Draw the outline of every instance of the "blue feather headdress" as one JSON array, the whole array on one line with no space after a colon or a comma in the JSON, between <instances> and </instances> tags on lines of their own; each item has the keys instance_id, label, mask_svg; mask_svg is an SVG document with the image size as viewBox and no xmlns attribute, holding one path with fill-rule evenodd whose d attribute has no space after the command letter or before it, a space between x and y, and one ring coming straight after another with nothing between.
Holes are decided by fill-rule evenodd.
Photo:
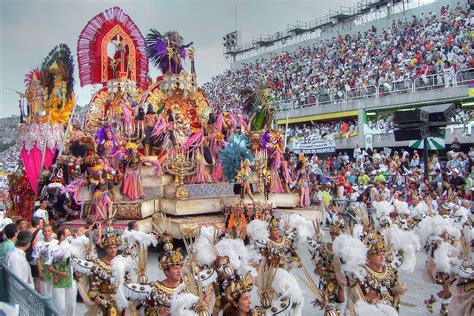
<instances>
[{"instance_id":1,"label":"blue feather headdress","mask_svg":"<svg viewBox=\"0 0 474 316\"><path fill-rule=\"evenodd\" d=\"M254 158L252 154L249 149L249 142L247 136L243 135L234 135L233 139L229 142L219 154L220 159L223 170L223 175L229 182L233 182L238 170L241 166L241 162L247 159L253 164Z\"/></svg>"}]
</instances>

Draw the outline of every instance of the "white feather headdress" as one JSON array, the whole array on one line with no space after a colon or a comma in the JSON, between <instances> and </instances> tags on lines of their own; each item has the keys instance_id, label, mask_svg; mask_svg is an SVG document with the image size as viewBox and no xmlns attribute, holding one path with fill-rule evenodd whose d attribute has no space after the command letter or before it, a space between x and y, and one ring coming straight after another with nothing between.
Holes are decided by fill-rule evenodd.
<instances>
[{"instance_id":1,"label":"white feather headdress","mask_svg":"<svg viewBox=\"0 0 474 316\"><path fill-rule=\"evenodd\" d=\"M397 225L393 225L388 228L383 230L382 233L386 241L390 241L391 248L395 253L399 251L403 251L403 262L400 266L399 269L410 273L413 272L416 265L416 251L419 251L421 249L421 245L419 239L417 235L410 231L404 231L400 229Z\"/></svg>"},{"instance_id":2,"label":"white feather headdress","mask_svg":"<svg viewBox=\"0 0 474 316\"><path fill-rule=\"evenodd\" d=\"M248 223L246 228L247 236L252 240L257 240L266 242L268 240L269 236L268 222L256 219L257 220L253 220L249 223Z\"/></svg>"},{"instance_id":3,"label":"white feather headdress","mask_svg":"<svg viewBox=\"0 0 474 316\"><path fill-rule=\"evenodd\" d=\"M353 237L346 234L341 234L334 240L333 244L333 248L334 254L342 259L343 263L340 269L347 275L354 275L357 279L363 280L365 276L365 270L363 267L366 261L367 253L368 250L366 245L358 239Z\"/></svg>"}]
</instances>

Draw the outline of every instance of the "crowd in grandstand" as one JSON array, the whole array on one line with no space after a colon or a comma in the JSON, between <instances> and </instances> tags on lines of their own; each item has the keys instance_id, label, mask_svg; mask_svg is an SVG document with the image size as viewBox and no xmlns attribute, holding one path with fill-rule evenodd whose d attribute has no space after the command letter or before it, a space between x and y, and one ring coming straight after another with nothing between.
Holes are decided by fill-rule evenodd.
<instances>
[{"instance_id":1,"label":"crowd in grandstand","mask_svg":"<svg viewBox=\"0 0 474 316\"><path fill-rule=\"evenodd\" d=\"M287 139L291 140L292 138L299 140L303 139L308 141L314 139L319 139L331 135L342 137L349 137L354 132L358 132L356 119L342 119L340 120L314 121L289 125L287 131L285 126L280 126L280 131L282 135L286 135Z\"/></svg>"},{"instance_id":2,"label":"crowd in grandstand","mask_svg":"<svg viewBox=\"0 0 474 316\"><path fill-rule=\"evenodd\" d=\"M264 76L268 78L274 100L288 100L294 103L315 103L317 96L324 96L332 101L342 100L344 96L374 94L377 86L381 95L389 93L393 90L409 90L416 79L417 86L441 85L450 86L456 81L455 72L474 67L471 30L474 21L473 12L459 3L455 8L444 7L439 13L431 12L409 18L394 20L389 27L380 29L373 27L362 33L341 35L309 46L299 46L295 51L286 51L258 60L254 63L244 64L241 69L229 70L215 77L204 86L212 105L235 107L239 101L238 92L245 87L254 87L257 81Z\"/></svg>"},{"instance_id":3,"label":"crowd in grandstand","mask_svg":"<svg viewBox=\"0 0 474 316\"><path fill-rule=\"evenodd\" d=\"M472 170L474 155L474 147L467 153L461 152L454 141L453 149L449 151L447 159L442 159L435 154L430 153L428 163L429 179L425 179L422 152L415 150L411 151L403 150L399 152L391 151L365 150L357 147L351 156L348 152L341 152L325 159L320 159L317 155L313 155L309 161L308 168L310 175L312 199L317 200L321 198L321 192L328 191L333 198L345 198L355 200L368 189L379 188L382 183L384 191L386 187L393 193L398 191L409 203L411 194L431 195L441 199L446 195L449 188L457 192L460 198L471 199L472 190ZM290 168L297 163L296 155L290 162ZM405 190L408 184L411 190ZM338 189L343 186L344 190Z\"/></svg>"}]
</instances>

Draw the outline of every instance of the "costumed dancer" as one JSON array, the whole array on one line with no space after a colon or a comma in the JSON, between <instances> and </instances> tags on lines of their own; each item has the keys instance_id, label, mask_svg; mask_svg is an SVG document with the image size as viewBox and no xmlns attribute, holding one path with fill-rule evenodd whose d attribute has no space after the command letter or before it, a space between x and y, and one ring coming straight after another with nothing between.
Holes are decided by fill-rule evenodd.
<instances>
[{"instance_id":1,"label":"costumed dancer","mask_svg":"<svg viewBox=\"0 0 474 316\"><path fill-rule=\"evenodd\" d=\"M42 73L41 73L40 69L36 69L31 71L26 75L25 80L26 89L25 94L26 99L28 102L28 116L27 123L32 123L37 121L37 117L40 112L44 112L44 100L47 98L46 91L41 84Z\"/></svg>"},{"instance_id":2,"label":"costumed dancer","mask_svg":"<svg viewBox=\"0 0 474 316\"><path fill-rule=\"evenodd\" d=\"M155 145L162 151L159 155L159 159L160 165L166 159L168 151L172 150L173 146L175 145L175 141L174 136L172 132L172 121L167 122L164 115L159 115L156 123L154 127L152 135L152 139L156 138ZM172 119L171 114L169 119Z\"/></svg>"},{"instance_id":3,"label":"costumed dancer","mask_svg":"<svg viewBox=\"0 0 474 316\"><path fill-rule=\"evenodd\" d=\"M75 101L73 89L74 83L74 64L73 57L68 46L64 44L60 44L53 49L45 59L42 66L42 79L47 89L47 98L45 101L46 117L50 116L50 124L60 123L67 126L67 124L71 113L74 107Z\"/></svg>"},{"instance_id":4,"label":"costumed dancer","mask_svg":"<svg viewBox=\"0 0 474 316\"><path fill-rule=\"evenodd\" d=\"M235 177L236 181L241 187L241 193L240 195L242 201L246 195L244 194L248 194L249 198L254 202L254 198L250 186L250 179L252 172L249 159L246 159L241 162L241 167L237 172L237 173Z\"/></svg>"},{"instance_id":5,"label":"costumed dancer","mask_svg":"<svg viewBox=\"0 0 474 316\"><path fill-rule=\"evenodd\" d=\"M296 179L296 186L294 186L298 189L300 198L299 201L299 207L305 207L309 206L311 202L310 199L310 191L309 184L310 182L309 177L309 173L307 170L307 159L302 152L299 156L298 162L296 168L297 172Z\"/></svg>"},{"instance_id":6,"label":"costumed dancer","mask_svg":"<svg viewBox=\"0 0 474 316\"><path fill-rule=\"evenodd\" d=\"M284 181L283 186L286 192L290 192L289 184L293 183L293 180L289 169L290 155L287 148L283 154L282 153L281 168L282 172Z\"/></svg>"},{"instance_id":7,"label":"costumed dancer","mask_svg":"<svg viewBox=\"0 0 474 316\"><path fill-rule=\"evenodd\" d=\"M128 143L126 147L126 156L124 162L125 173L123 178L122 193L126 196L131 200L136 200L144 197L144 190L142 181L141 176L141 168L142 162L141 157L137 150L137 144L133 143Z\"/></svg>"},{"instance_id":8,"label":"costumed dancer","mask_svg":"<svg viewBox=\"0 0 474 316\"><path fill-rule=\"evenodd\" d=\"M238 316L242 315L249 316L253 316L262 315L262 313L257 310L251 309L251 298L250 293L253 287L253 278L249 273L243 276L239 276L234 280L230 282L225 291L225 306L223 310L223 316Z\"/></svg>"},{"instance_id":9,"label":"costumed dancer","mask_svg":"<svg viewBox=\"0 0 474 316\"><path fill-rule=\"evenodd\" d=\"M439 301L441 304L440 314L444 315L448 315L448 309L452 296L450 287L454 279L450 274L451 262L453 257L457 257L459 250L456 246L459 245L458 241L461 236L460 231L452 226L448 217L443 218L440 214L435 216L424 218L418 225L417 233L424 248L427 258L425 270L423 277L424 280L430 283L438 284L442 286L442 290L433 295L428 299L424 301L428 311L431 313L433 312L433 304Z\"/></svg>"},{"instance_id":10,"label":"costumed dancer","mask_svg":"<svg viewBox=\"0 0 474 316\"><path fill-rule=\"evenodd\" d=\"M159 117L155 112L152 104L148 104L146 114L144 115L145 135L144 140L143 138L144 150L144 156L148 156L152 154L153 141L152 140L154 133L157 129L157 124L159 120Z\"/></svg>"},{"instance_id":11,"label":"costumed dancer","mask_svg":"<svg viewBox=\"0 0 474 316\"><path fill-rule=\"evenodd\" d=\"M153 281L148 284L146 278L141 280L139 284L128 282L124 284L124 291L127 298L142 302L140 307L144 307L144 315L170 315L171 299L172 295L175 290L182 282L182 276L181 269L183 265L184 258L179 248L175 251L172 242L172 236L165 232L161 238L164 243L163 247L165 251L160 260L160 268L164 271L166 278L160 281Z\"/></svg>"},{"instance_id":12,"label":"costumed dancer","mask_svg":"<svg viewBox=\"0 0 474 316\"><path fill-rule=\"evenodd\" d=\"M319 291L311 288L320 297L315 300L313 304L325 310L324 316L336 315L340 315L340 306L345 300L345 293L344 289L347 284L346 278L342 272L340 258L335 255L333 249L333 241L345 230L345 226L343 222L339 222L330 226L330 230L331 242L324 242L321 238L320 227L318 223L315 224L316 238L308 240L310 247L311 258L315 265L314 273L319 276L320 279L317 287Z\"/></svg>"},{"instance_id":13,"label":"costumed dancer","mask_svg":"<svg viewBox=\"0 0 474 316\"><path fill-rule=\"evenodd\" d=\"M244 135L235 135L232 139L219 154L223 170L224 177L229 181L232 182L236 180L241 182L241 198L246 192L253 200L253 197L250 186L251 165L254 160L253 156L249 149L248 137Z\"/></svg>"},{"instance_id":14,"label":"costumed dancer","mask_svg":"<svg viewBox=\"0 0 474 316\"><path fill-rule=\"evenodd\" d=\"M112 262L117 255L118 248L121 243L121 238L113 232L113 228L109 226L106 233L102 237L100 244L105 251L106 255L102 258L94 260L91 268L90 269L90 287L88 292L88 296L91 301L96 303L103 315L113 316L114 315L118 315L119 313L116 303L116 298L117 284L114 280L112 273Z\"/></svg>"},{"instance_id":15,"label":"costumed dancer","mask_svg":"<svg viewBox=\"0 0 474 316\"><path fill-rule=\"evenodd\" d=\"M196 162L196 171L195 175L191 177L190 182L198 184L209 183L213 182L212 176L206 167L207 165L207 160L210 159L212 164L212 158L208 156L209 152L207 146L205 146L206 138L204 130L201 128L196 128L193 134L190 135L184 142L181 147L183 150L190 151L194 154Z\"/></svg>"},{"instance_id":16,"label":"costumed dancer","mask_svg":"<svg viewBox=\"0 0 474 316\"><path fill-rule=\"evenodd\" d=\"M463 234L461 240L461 246L462 250L458 258L453 258L450 271L452 276L456 278L451 287L452 298L448 308L448 315L461 315L466 316L474 314L474 308L472 291L474 284L474 274L471 256L472 232L471 225L466 225L463 230Z\"/></svg>"},{"instance_id":17,"label":"costumed dancer","mask_svg":"<svg viewBox=\"0 0 474 316\"><path fill-rule=\"evenodd\" d=\"M266 133L263 137L262 143L263 147L267 149L269 160L269 164L271 175L270 192L275 193L281 193L285 192L281 182L280 173L282 157L283 150L282 147L282 139L280 133L277 131L271 131Z\"/></svg>"},{"instance_id":18,"label":"costumed dancer","mask_svg":"<svg viewBox=\"0 0 474 316\"><path fill-rule=\"evenodd\" d=\"M193 43L184 44L184 39L175 31L170 31L163 34L153 28L146 38L146 48L147 54L151 62L158 66L164 75L168 72L175 74L179 74L183 70L182 63L185 59L187 50Z\"/></svg>"},{"instance_id":19,"label":"costumed dancer","mask_svg":"<svg viewBox=\"0 0 474 316\"><path fill-rule=\"evenodd\" d=\"M386 260L387 248L384 238L379 232L373 230L367 233L367 247L358 239L345 234L338 236L333 243L333 248L335 255L341 258L343 263L340 269L348 276L348 302L346 306L346 312L350 315L367 315L371 314L384 315L398 315L398 310L401 296L407 290L404 284L400 283L398 273Z\"/></svg>"},{"instance_id":20,"label":"costumed dancer","mask_svg":"<svg viewBox=\"0 0 474 316\"><path fill-rule=\"evenodd\" d=\"M214 167L212 172L212 176L214 180L218 182L222 181L223 175L223 171L221 161L219 154L220 152L226 145L223 134L219 132L216 132L211 135L211 146L210 150L214 160Z\"/></svg>"},{"instance_id":21,"label":"costumed dancer","mask_svg":"<svg viewBox=\"0 0 474 316\"><path fill-rule=\"evenodd\" d=\"M111 217L112 213L113 197L111 190L113 189L113 176L115 172L112 170L104 170L104 167L102 161L97 161L95 165L91 168L92 174L90 175L89 182L91 186L92 197L91 202L91 210L94 210L94 213L96 220L100 220L105 219Z\"/></svg>"},{"instance_id":22,"label":"costumed dancer","mask_svg":"<svg viewBox=\"0 0 474 316\"><path fill-rule=\"evenodd\" d=\"M261 239L252 240L254 239L256 234L252 232L249 237L262 256L266 266L279 267L288 270L293 266L301 267L301 260L296 251L293 244L297 236L296 229L289 230L289 218L285 218L286 224L285 235L281 234L280 220L274 217L273 217L263 226L268 232L268 237L263 234L256 235L266 236Z\"/></svg>"},{"instance_id":23,"label":"costumed dancer","mask_svg":"<svg viewBox=\"0 0 474 316\"><path fill-rule=\"evenodd\" d=\"M98 130L97 134L97 138L98 152L99 156L104 157L105 159L104 163L106 163L105 167L108 169L108 167L113 167L111 168L117 169L118 164L119 152L119 142L113 130L109 125L105 125L104 127Z\"/></svg>"}]
</instances>

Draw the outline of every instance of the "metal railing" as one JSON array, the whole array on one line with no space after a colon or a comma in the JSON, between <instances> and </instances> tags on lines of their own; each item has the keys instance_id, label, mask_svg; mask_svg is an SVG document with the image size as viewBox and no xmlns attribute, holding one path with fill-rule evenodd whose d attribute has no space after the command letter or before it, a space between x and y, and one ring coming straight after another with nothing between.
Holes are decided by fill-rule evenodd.
<instances>
[{"instance_id":1,"label":"metal railing","mask_svg":"<svg viewBox=\"0 0 474 316\"><path fill-rule=\"evenodd\" d=\"M465 85L474 80L474 68L470 68L462 70L456 72L455 78L456 80L456 85Z\"/></svg>"},{"instance_id":2,"label":"metal railing","mask_svg":"<svg viewBox=\"0 0 474 316\"><path fill-rule=\"evenodd\" d=\"M290 100L286 99L275 101L278 106L278 111L285 111L295 109L305 108L320 105L332 104L346 102L352 100L375 98L380 98L391 95L406 93L415 93L420 91L444 88L467 85L469 82L474 81L474 68L470 68L458 71L455 74L443 73L417 77L412 81L411 79L402 81L398 80L365 87L357 87L345 91L341 90L333 92L323 92L311 95L302 100L301 98Z\"/></svg>"},{"instance_id":3,"label":"metal railing","mask_svg":"<svg viewBox=\"0 0 474 316\"><path fill-rule=\"evenodd\" d=\"M17 304L19 307L19 316L28 316L32 315L39 316L58 316L60 315L53 305L51 297L45 297L41 295L10 271L10 269L2 262L0 262L0 300L6 302L13 304Z\"/></svg>"}]
</instances>

